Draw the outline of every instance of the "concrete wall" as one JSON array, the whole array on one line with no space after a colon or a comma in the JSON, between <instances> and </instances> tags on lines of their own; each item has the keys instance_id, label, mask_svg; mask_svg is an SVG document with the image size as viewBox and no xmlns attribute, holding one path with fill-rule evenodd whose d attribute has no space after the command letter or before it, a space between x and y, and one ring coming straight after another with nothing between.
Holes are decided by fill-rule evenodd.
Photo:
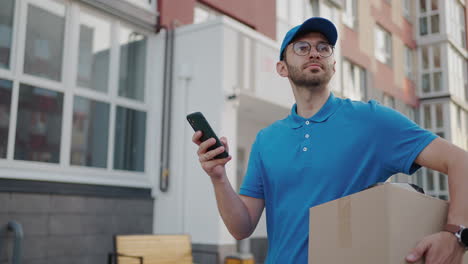
<instances>
[{"instance_id":1,"label":"concrete wall","mask_svg":"<svg viewBox=\"0 0 468 264\"><path fill-rule=\"evenodd\" d=\"M113 236L117 234L133 234L152 233L153 211L153 199L126 199L91 197L62 195L3 192L0 195L0 229L5 232L8 221L15 220L22 225L24 233L22 260L21 264L57 264L61 263L74 264L98 264L107 263L107 254L113 250ZM6 237L0 237L3 248L0 252L0 264L11 263L13 240L13 236L10 231Z\"/></svg>"}]
</instances>

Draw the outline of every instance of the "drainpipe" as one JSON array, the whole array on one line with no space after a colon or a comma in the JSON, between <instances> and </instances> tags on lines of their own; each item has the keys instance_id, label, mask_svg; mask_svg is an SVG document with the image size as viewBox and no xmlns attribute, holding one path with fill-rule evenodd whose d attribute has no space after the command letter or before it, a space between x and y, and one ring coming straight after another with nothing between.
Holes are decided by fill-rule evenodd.
<instances>
[{"instance_id":1,"label":"drainpipe","mask_svg":"<svg viewBox=\"0 0 468 264\"><path fill-rule=\"evenodd\" d=\"M167 192L169 188L170 180L170 145L171 111L172 87L173 71L172 67L173 63L174 37L174 30L167 26L161 24L161 12L159 12L156 33L160 33L161 29L165 29L165 48L164 63L163 86L163 101L162 118L161 145L159 187L162 192ZM160 8L161 1L158 2Z\"/></svg>"},{"instance_id":2,"label":"drainpipe","mask_svg":"<svg viewBox=\"0 0 468 264\"><path fill-rule=\"evenodd\" d=\"M12 261L13 264L20 264L21 260L22 245L21 247L21 245L23 237L23 229L21 224L15 221L9 221L7 227L7 231L12 231L14 234L14 243ZM2 249L2 241L6 232L0 231L1 232L0 239L0 254L3 250Z\"/></svg>"}]
</instances>

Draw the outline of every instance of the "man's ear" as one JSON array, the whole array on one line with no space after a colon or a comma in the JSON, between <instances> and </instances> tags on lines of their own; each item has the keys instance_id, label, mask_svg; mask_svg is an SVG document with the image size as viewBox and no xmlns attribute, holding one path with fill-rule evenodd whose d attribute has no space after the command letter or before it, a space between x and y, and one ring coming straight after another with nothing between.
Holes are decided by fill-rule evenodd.
<instances>
[{"instance_id":1,"label":"man's ear","mask_svg":"<svg viewBox=\"0 0 468 264\"><path fill-rule=\"evenodd\" d=\"M288 77L288 70L285 62L283 61L278 61L276 65L276 69L278 74L282 77Z\"/></svg>"},{"instance_id":2,"label":"man's ear","mask_svg":"<svg viewBox=\"0 0 468 264\"><path fill-rule=\"evenodd\" d=\"M333 67L333 71L336 72L336 60L334 60Z\"/></svg>"}]
</instances>

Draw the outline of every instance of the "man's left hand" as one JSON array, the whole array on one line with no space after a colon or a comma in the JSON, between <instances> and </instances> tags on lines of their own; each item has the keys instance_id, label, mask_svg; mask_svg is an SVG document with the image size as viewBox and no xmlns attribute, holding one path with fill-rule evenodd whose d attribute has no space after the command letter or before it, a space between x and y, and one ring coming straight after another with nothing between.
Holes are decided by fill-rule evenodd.
<instances>
[{"instance_id":1,"label":"man's left hand","mask_svg":"<svg viewBox=\"0 0 468 264\"><path fill-rule=\"evenodd\" d=\"M465 250L458 242L456 237L452 234L448 232L439 232L426 237L422 240L417 245L406 258L406 261L410 263L414 263L422 259L423 256L425 256L425 264L461 264Z\"/></svg>"}]
</instances>

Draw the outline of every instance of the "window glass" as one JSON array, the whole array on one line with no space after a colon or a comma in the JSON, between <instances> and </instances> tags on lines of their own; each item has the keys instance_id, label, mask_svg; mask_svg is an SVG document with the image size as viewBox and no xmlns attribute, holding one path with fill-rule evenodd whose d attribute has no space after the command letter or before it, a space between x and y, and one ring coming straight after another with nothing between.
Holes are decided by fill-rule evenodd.
<instances>
[{"instance_id":1,"label":"window glass","mask_svg":"<svg viewBox=\"0 0 468 264\"><path fill-rule=\"evenodd\" d=\"M74 99L72 135L70 162L73 165L77 165L106 168L107 166L108 138L109 130L109 104L96 101L81 97L76 96Z\"/></svg>"},{"instance_id":2,"label":"window glass","mask_svg":"<svg viewBox=\"0 0 468 264\"><path fill-rule=\"evenodd\" d=\"M107 92L109 69L109 63L111 43L110 36L110 24L106 21L82 12L80 15L80 29L79 52L78 63L77 84L78 86L88 88L99 91Z\"/></svg>"},{"instance_id":3,"label":"window glass","mask_svg":"<svg viewBox=\"0 0 468 264\"><path fill-rule=\"evenodd\" d=\"M13 83L8 80L0 79L0 158L4 159L6 158L8 141L9 135L10 109L11 105L11 100Z\"/></svg>"},{"instance_id":4,"label":"window glass","mask_svg":"<svg viewBox=\"0 0 468 264\"><path fill-rule=\"evenodd\" d=\"M24 62L24 73L57 81L61 81L63 48L64 38L65 10L64 6L52 1L44 0L50 5L48 10L42 8L31 4L28 4L26 38L26 44ZM49 11L53 8L54 12Z\"/></svg>"},{"instance_id":5,"label":"window glass","mask_svg":"<svg viewBox=\"0 0 468 264\"><path fill-rule=\"evenodd\" d=\"M431 110L430 105L424 105L424 126L427 130L428 129L432 128L431 115Z\"/></svg>"},{"instance_id":6,"label":"window glass","mask_svg":"<svg viewBox=\"0 0 468 264\"><path fill-rule=\"evenodd\" d=\"M443 120L443 105L441 104L436 104L436 124L437 128L443 128L444 125Z\"/></svg>"},{"instance_id":7,"label":"window glass","mask_svg":"<svg viewBox=\"0 0 468 264\"><path fill-rule=\"evenodd\" d=\"M405 47L405 72L407 77L411 77L412 71L413 66L412 65L413 62L412 55L413 54L411 49L406 46Z\"/></svg>"},{"instance_id":8,"label":"window glass","mask_svg":"<svg viewBox=\"0 0 468 264\"><path fill-rule=\"evenodd\" d=\"M13 24L14 10L14 6L15 0L2 0L1 4L2 6L0 9L0 68L7 69L10 67L10 62L11 52Z\"/></svg>"},{"instance_id":9,"label":"window glass","mask_svg":"<svg viewBox=\"0 0 468 264\"><path fill-rule=\"evenodd\" d=\"M437 45L433 47L433 56L434 62L433 60L434 66L433 64L434 68L440 68L441 66L441 49L439 45Z\"/></svg>"},{"instance_id":10,"label":"window glass","mask_svg":"<svg viewBox=\"0 0 468 264\"><path fill-rule=\"evenodd\" d=\"M19 92L15 147L14 158L18 160L38 161L45 162L58 163L60 155L60 145L62 125L63 94L61 93L29 85L21 84Z\"/></svg>"},{"instance_id":11,"label":"window glass","mask_svg":"<svg viewBox=\"0 0 468 264\"><path fill-rule=\"evenodd\" d=\"M146 114L147 113L122 107L117 107L116 116L116 120L114 148L114 169L136 171L144 172L145 150L146 122Z\"/></svg>"},{"instance_id":12,"label":"window glass","mask_svg":"<svg viewBox=\"0 0 468 264\"><path fill-rule=\"evenodd\" d=\"M420 25L420 35L426 35L428 34L428 30L427 17L421 17L420 19L419 17Z\"/></svg>"},{"instance_id":13,"label":"window glass","mask_svg":"<svg viewBox=\"0 0 468 264\"><path fill-rule=\"evenodd\" d=\"M425 45L422 49L422 59L423 69L428 69L429 67L429 56L428 47L426 46Z\"/></svg>"},{"instance_id":14,"label":"window glass","mask_svg":"<svg viewBox=\"0 0 468 264\"><path fill-rule=\"evenodd\" d=\"M425 94L426 93L430 92L430 74L423 74L422 79L422 90Z\"/></svg>"},{"instance_id":15,"label":"window glass","mask_svg":"<svg viewBox=\"0 0 468 264\"><path fill-rule=\"evenodd\" d=\"M120 33L120 63L119 86L118 92L119 96L142 101L144 100L145 74L146 68L146 47L147 37L139 33L124 27L122 27Z\"/></svg>"},{"instance_id":16,"label":"window glass","mask_svg":"<svg viewBox=\"0 0 468 264\"><path fill-rule=\"evenodd\" d=\"M434 178L433 171L431 169L427 169L427 186L428 190L432 191L433 189L434 191Z\"/></svg>"},{"instance_id":17,"label":"window glass","mask_svg":"<svg viewBox=\"0 0 468 264\"><path fill-rule=\"evenodd\" d=\"M377 59L383 63L389 64L390 65L391 64L392 54L392 49L391 36L389 33L379 26L377 26L375 32L375 36L376 46L375 55Z\"/></svg>"},{"instance_id":18,"label":"window glass","mask_svg":"<svg viewBox=\"0 0 468 264\"><path fill-rule=\"evenodd\" d=\"M438 10L438 0L431 0L431 10L434 11Z\"/></svg>"},{"instance_id":19,"label":"window glass","mask_svg":"<svg viewBox=\"0 0 468 264\"><path fill-rule=\"evenodd\" d=\"M432 34L437 33L439 33L439 16L438 14L436 15L432 15L431 18L431 32Z\"/></svg>"},{"instance_id":20,"label":"window glass","mask_svg":"<svg viewBox=\"0 0 468 264\"><path fill-rule=\"evenodd\" d=\"M426 2L426 0L421 0L419 1L420 5L420 12L423 13L427 11Z\"/></svg>"},{"instance_id":21,"label":"window glass","mask_svg":"<svg viewBox=\"0 0 468 264\"><path fill-rule=\"evenodd\" d=\"M433 90L437 92L440 91L441 91L442 85L442 72L436 72L434 73L433 74L434 81L433 83L434 85Z\"/></svg>"}]
</instances>

